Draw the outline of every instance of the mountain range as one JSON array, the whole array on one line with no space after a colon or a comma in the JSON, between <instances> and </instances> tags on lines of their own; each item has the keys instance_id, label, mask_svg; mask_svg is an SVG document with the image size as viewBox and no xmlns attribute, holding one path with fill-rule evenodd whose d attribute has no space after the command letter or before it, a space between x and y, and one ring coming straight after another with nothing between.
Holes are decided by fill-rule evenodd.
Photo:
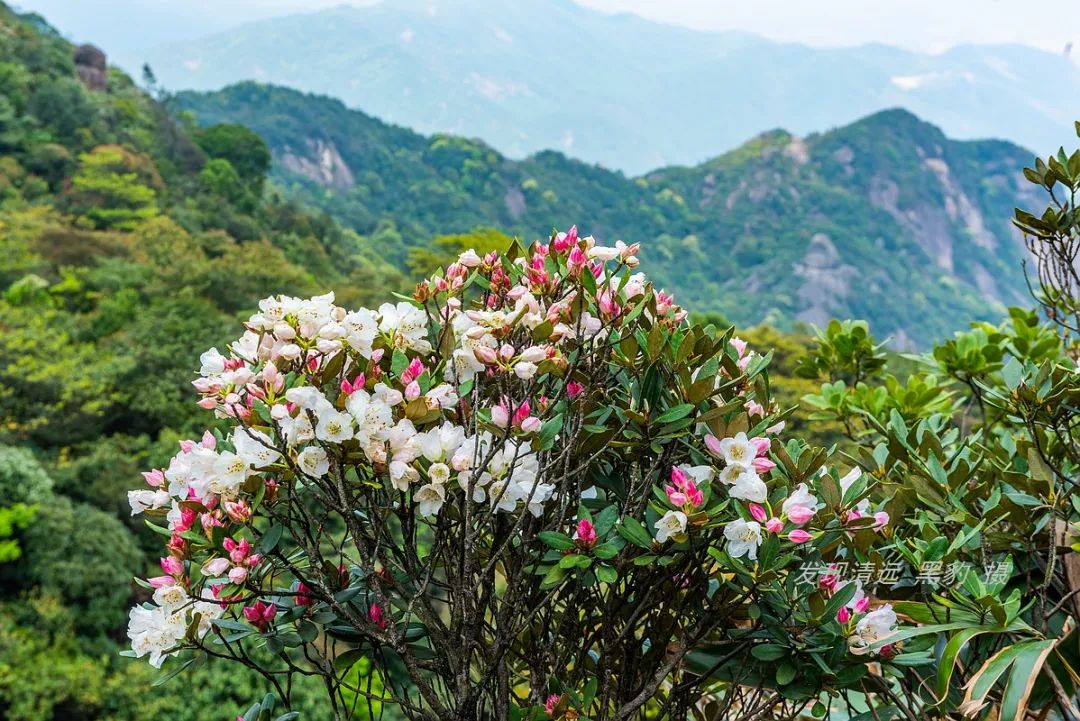
<instances>
[{"instance_id":1,"label":"mountain range","mask_svg":"<svg viewBox=\"0 0 1080 721\"><path fill-rule=\"evenodd\" d=\"M585 8L569 0L517 0L510 4L476 0L392 0L361 7L349 6L251 22L200 39L149 48L136 56L150 64L163 86L172 89L214 90L242 80L256 80L336 97L377 117L427 133L443 132L482 138L510 158L520 158L547 148L634 174L673 164L692 164L734 148L768 127L783 127L801 135L838 126L883 109L902 106L958 138L1000 137L1046 153L1072 140L1072 121L1080 115L1080 68L1064 56L1017 45L958 46L938 55L923 54L878 44L841 48L819 48L776 42L741 32L706 32L653 22L630 14L609 15Z\"/></svg>"},{"instance_id":2,"label":"mountain range","mask_svg":"<svg viewBox=\"0 0 1080 721\"><path fill-rule=\"evenodd\" d=\"M574 224L603 241L640 241L649 273L691 309L718 312L739 325L768 322L786 329L798 322L821 324L834 317L868 318L878 336L891 336L895 346L921 345L964 326L970 318L999 318L1007 304L1029 302L1020 265L1027 251L1010 221L1013 208L1037 204L1020 172L1032 159L1028 151L1005 141L955 141L904 109L883 111L829 132L801 137L783 130L769 131L732 151L698 165L664 167L633 178L547 150L515 162L482 142L445 134L429 136L386 123L331 98L248 81L213 93L180 93L173 101L200 124L237 123L251 127L267 141L273 156L272 179L293 196L324 209L343 224L375 242L383 257L402 265L408 248L428 244L437 233L463 233L477 226L494 226L531 240L552 228Z\"/></svg>"}]
</instances>

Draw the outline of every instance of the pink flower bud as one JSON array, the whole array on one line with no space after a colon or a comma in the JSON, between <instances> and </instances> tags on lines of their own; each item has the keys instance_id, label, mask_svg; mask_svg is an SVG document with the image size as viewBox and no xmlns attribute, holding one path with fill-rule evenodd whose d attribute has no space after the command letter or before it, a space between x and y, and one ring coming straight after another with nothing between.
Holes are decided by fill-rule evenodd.
<instances>
[{"instance_id":1,"label":"pink flower bud","mask_svg":"<svg viewBox=\"0 0 1080 721\"><path fill-rule=\"evenodd\" d=\"M773 517L768 520L765 524L766 530L777 535L783 528L783 522L779 518Z\"/></svg>"},{"instance_id":2,"label":"pink flower bud","mask_svg":"<svg viewBox=\"0 0 1080 721\"><path fill-rule=\"evenodd\" d=\"M568 257L568 268L571 274L577 276L585 266L587 262L587 257L585 252L579 247L575 246L571 250Z\"/></svg>"},{"instance_id":3,"label":"pink flower bud","mask_svg":"<svg viewBox=\"0 0 1080 721\"><path fill-rule=\"evenodd\" d=\"M797 544L802 544L812 539L811 534L801 529L796 529L788 534L788 539Z\"/></svg>"},{"instance_id":4,"label":"pink flower bud","mask_svg":"<svg viewBox=\"0 0 1080 721\"><path fill-rule=\"evenodd\" d=\"M767 513L764 507L756 503L750 503L749 508L750 512L755 521L759 522L765 522L768 517Z\"/></svg>"},{"instance_id":5,"label":"pink flower bud","mask_svg":"<svg viewBox=\"0 0 1080 721\"><path fill-rule=\"evenodd\" d=\"M566 389L567 395L571 398L575 398L581 394L584 390L583 384L575 381L571 381L566 384Z\"/></svg>"},{"instance_id":6,"label":"pink flower bud","mask_svg":"<svg viewBox=\"0 0 1080 721\"><path fill-rule=\"evenodd\" d=\"M181 450L185 453L190 453L194 451L196 447L195 441L190 440L180 440L180 446Z\"/></svg>"},{"instance_id":7,"label":"pink flower bud","mask_svg":"<svg viewBox=\"0 0 1080 721\"><path fill-rule=\"evenodd\" d=\"M170 556L160 558L160 564L163 571L170 576L177 578L183 575L183 565L181 561L174 557Z\"/></svg>"},{"instance_id":8,"label":"pink flower bud","mask_svg":"<svg viewBox=\"0 0 1080 721\"><path fill-rule=\"evenodd\" d=\"M420 358L414 358L403 372L402 371L401 379L403 383L408 384L414 381L422 375L426 369Z\"/></svg>"},{"instance_id":9,"label":"pink flower bud","mask_svg":"<svg viewBox=\"0 0 1080 721\"><path fill-rule=\"evenodd\" d=\"M755 471L760 474L764 474L776 467L776 464L768 458L760 457L756 457L751 464Z\"/></svg>"},{"instance_id":10,"label":"pink flower bud","mask_svg":"<svg viewBox=\"0 0 1080 721\"><path fill-rule=\"evenodd\" d=\"M685 472L680 468L676 466L672 466L670 473L670 477L673 485L677 488L684 489L689 481L689 480Z\"/></svg>"},{"instance_id":11,"label":"pink flower bud","mask_svg":"<svg viewBox=\"0 0 1080 721\"><path fill-rule=\"evenodd\" d=\"M581 518L578 522L574 537L578 545L589 549L597 543L597 535L593 525L587 518Z\"/></svg>"},{"instance_id":12,"label":"pink flower bud","mask_svg":"<svg viewBox=\"0 0 1080 721\"><path fill-rule=\"evenodd\" d=\"M421 396L421 388L418 381L411 381L406 387L404 396L406 400L411 401L415 400Z\"/></svg>"},{"instance_id":13,"label":"pink flower bud","mask_svg":"<svg viewBox=\"0 0 1080 721\"><path fill-rule=\"evenodd\" d=\"M744 405L748 416L752 418L756 416L759 417L764 417L765 411L762 405L756 401L750 400Z\"/></svg>"},{"instance_id":14,"label":"pink flower bud","mask_svg":"<svg viewBox=\"0 0 1080 721\"><path fill-rule=\"evenodd\" d=\"M243 566L235 566L229 571L228 576L229 580L234 584L240 585L246 580L248 573L248 569Z\"/></svg>"},{"instance_id":15,"label":"pink flower bud","mask_svg":"<svg viewBox=\"0 0 1080 721\"><path fill-rule=\"evenodd\" d=\"M787 515L789 520L796 525L802 525L808 522L815 515L815 511L813 509L803 506L793 506L788 510Z\"/></svg>"},{"instance_id":16,"label":"pink flower bud","mask_svg":"<svg viewBox=\"0 0 1080 721\"><path fill-rule=\"evenodd\" d=\"M513 346L508 344L505 344L499 349L498 356L501 360L506 361L510 360L515 354L515 350Z\"/></svg>"},{"instance_id":17,"label":"pink flower bud","mask_svg":"<svg viewBox=\"0 0 1080 721\"><path fill-rule=\"evenodd\" d=\"M307 606L312 605L313 601L312 597L310 595L310 588L302 582L297 582L296 595L294 598L294 604L297 606Z\"/></svg>"},{"instance_id":18,"label":"pink flower bud","mask_svg":"<svg viewBox=\"0 0 1080 721\"><path fill-rule=\"evenodd\" d=\"M852 616L851 611L845 606L840 609L837 613L836 620L841 624L845 624L849 622Z\"/></svg>"},{"instance_id":19,"label":"pink flower bud","mask_svg":"<svg viewBox=\"0 0 1080 721\"><path fill-rule=\"evenodd\" d=\"M473 350L474 355L479 362L489 365L497 363L498 357L495 350L485 345L478 345Z\"/></svg>"},{"instance_id":20,"label":"pink flower bud","mask_svg":"<svg viewBox=\"0 0 1080 721\"><path fill-rule=\"evenodd\" d=\"M542 425L540 419L534 416L530 416L521 422L521 430L525 433L532 434L540 432Z\"/></svg>"},{"instance_id":21,"label":"pink flower bud","mask_svg":"<svg viewBox=\"0 0 1080 721\"><path fill-rule=\"evenodd\" d=\"M388 626L388 622L385 613L380 605L376 604L372 604L369 609L368 616L370 621L376 625L380 629L385 630Z\"/></svg>"},{"instance_id":22,"label":"pink flower bud","mask_svg":"<svg viewBox=\"0 0 1080 721\"><path fill-rule=\"evenodd\" d=\"M209 577L217 577L225 573L228 568L230 563L229 559L222 557L218 557L209 561L203 566L202 571L203 575Z\"/></svg>"},{"instance_id":23,"label":"pink flower bud","mask_svg":"<svg viewBox=\"0 0 1080 721\"><path fill-rule=\"evenodd\" d=\"M174 585L177 581L171 576L158 576L147 579L148 583L155 589Z\"/></svg>"},{"instance_id":24,"label":"pink flower bud","mask_svg":"<svg viewBox=\"0 0 1080 721\"><path fill-rule=\"evenodd\" d=\"M224 501L223 506L225 512L232 521L239 523L243 523L250 519L252 514L252 509L245 501L241 500L235 502L229 501Z\"/></svg>"},{"instance_id":25,"label":"pink flower bud","mask_svg":"<svg viewBox=\"0 0 1080 721\"><path fill-rule=\"evenodd\" d=\"M200 444L203 448L208 449L215 449L217 441L215 437L209 430L203 432L204 433Z\"/></svg>"},{"instance_id":26,"label":"pink flower bud","mask_svg":"<svg viewBox=\"0 0 1080 721\"><path fill-rule=\"evenodd\" d=\"M710 434L705 437L705 444L710 453L719 458L723 458L723 453L720 444L720 439Z\"/></svg>"},{"instance_id":27,"label":"pink flower bud","mask_svg":"<svg viewBox=\"0 0 1080 721\"><path fill-rule=\"evenodd\" d=\"M557 704L561 701L561 695L557 694L553 694L548 696L545 702L545 710L548 715L553 718Z\"/></svg>"},{"instance_id":28,"label":"pink flower bud","mask_svg":"<svg viewBox=\"0 0 1080 721\"><path fill-rule=\"evenodd\" d=\"M865 613L869 610L870 606L870 597L864 596L854 603L854 608L855 612L860 613Z\"/></svg>"},{"instance_id":29,"label":"pink flower bud","mask_svg":"<svg viewBox=\"0 0 1080 721\"><path fill-rule=\"evenodd\" d=\"M677 507L683 507L688 501L686 494L672 485L665 485L665 491L670 503Z\"/></svg>"},{"instance_id":30,"label":"pink flower bud","mask_svg":"<svg viewBox=\"0 0 1080 721\"><path fill-rule=\"evenodd\" d=\"M277 610L275 604L266 604L260 600L254 604L243 609L243 617L250 623L263 630L271 623L276 614Z\"/></svg>"},{"instance_id":31,"label":"pink flower bud","mask_svg":"<svg viewBox=\"0 0 1080 721\"><path fill-rule=\"evenodd\" d=\"M877 531L883 530L890 522L890 517L888 513L884 511L881 511L874 514L875 522L873 529Z\"/></svg>"},{"instance_id":32,"label":"pink flower bud","mask_svg":"<svg viewBox=\"0 0 1080 721\"><path fill-rule=\"evenodd\" d=\"M755 446L758 458L767 454L771 445L770 439L763 437L755 437L750 439L750 443Z\"/></svg>"},{"instance_id":33,"label":"pink flower bud","mask_svg":"<svg viewBox=\"0 0 1080 721\"><path fill-rule=\"evenodd\" d=\"M825 575L820 578L819 583L820 587L830 593L834 593L839 583L839 576L835 575Z\"/></svg>"},{"instance_id":34,"label":"pink flower bud","mask_svg":"<svg viewBox=\"0 0 1080 721\"><path fill-rule=\"evenodd\" d=\"M155 488L163 485L166 480L163 471L155 469L155 470L144 472L142 474L148 485Z\"/></svg>"}]
</instances>

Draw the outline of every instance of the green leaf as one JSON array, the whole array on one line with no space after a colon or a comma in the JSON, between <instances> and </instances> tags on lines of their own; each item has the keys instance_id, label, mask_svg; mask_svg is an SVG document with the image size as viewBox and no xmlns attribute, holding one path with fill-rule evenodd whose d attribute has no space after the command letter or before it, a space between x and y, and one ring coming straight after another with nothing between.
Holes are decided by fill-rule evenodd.
<instances>
[{"instance_id":1,"label":"green leaf","mask_svg":"<svg viewBox=\"0 0 1080 721\"><path fill-rule=\"evenodd\" d=\"M538 538L549 547L558 550L572 550L575 546L574 541L567 535L563 533L555 531L543 531L538 534Z\"/></svg>"},{"instance_id":2,"label":"green leaf","mask_svg":"<svg viewBox=\"0 0 1080 721\"><path fill-rule=\"evenodd\" d=\"M853 597L858 588L856 583L850 582L841 588L832 596L822 612L821 617L827 621L833 620L841 608L847 604Z\"/></svg>"},{"instance_id":3,"label":"green leaf","mask_svg":"<svg viewBox=\"0 0 1080 721\"><path fill-rule=\"evenodd\" d=\"M751 650L751 655L760 660L765 661L774 661L789 655L789 648L778 644L757 644Z\"/></svg>"},{"instance_id":4,"label":"green leaf","mask_svg":"<svg viewBox=\"0 0 1080 721\"><path fill-rule=\"evenodd\" d=\"M969 641L979 635L994 630L988 627L977 627L963 629L952 635L945 647L938 662L937 695L939 703L944 701L948 694L949 685L954 671L956 661L960 652Z\"/></svg>"},{"instance_id":5,"label":"green leaf","mask_svg":"<svg viewBox=\"0 0 1080 721\"><path fill-rule=\"evenodd\" d=\"M777 667L775 676L777 684L783 686L792 682L796 675L796 668L791 662L784 662Z\"/></svg>"},{"instance_id":6,"label":"green leaf","mask_svg":"<svg viewBox=\"0 0 1080 721\"><path fill-rule=\"evenodd\" d=\"M1047 657L1053 650L1056 640L1052 639L1030 644L1018 655L1013 663L999 709L998 721L1021 721L1025 718L1028 702L1033 688Z\"/></svg>"},{"instance_id":7,"label":"green leaf","mask_svg":"<svg viewBox=\"0 0 1080 721\"><path fill-rule=\"evenodd\" d=\"M284 528L282 524L273 524L263 536L260 542L259 547L260 553L265 554L273 550L279 542L283 534Z\"/></svg>"},{"instance_id":8,"label":"green leaf","mask_svg":"<svg viewBox=\"0 0 1080 721\"><path fill-rule=\"evenodd\" d=\"M673 422L686 417L695 409L695 405L687 403L675 406L669 409L657 418L656 422L661 424Z\"/></svg>"},{"instance_id":9,"label":"green leaf","mask_svg":"<svg viewBox=\"0 0 1080 721\"><path fill-rule=\"evenodd\" d=\"M652 545L652 537L642 524L634 518L626 517L616 527L619 534L621 536L631 543L642 548L651 549Z\"/></svg>"},{"instance_id":10,"label":"green leaf","mask_svg":"<svg viewBox=\"0 0 1080 721\"><path fill-rule=\"evenodd\" d=\"M602 582L610 584L616 582L618 578L618 574L615 568L602 564L595 567L594 571L598 579Z\"/></svg>"}]
</instances>

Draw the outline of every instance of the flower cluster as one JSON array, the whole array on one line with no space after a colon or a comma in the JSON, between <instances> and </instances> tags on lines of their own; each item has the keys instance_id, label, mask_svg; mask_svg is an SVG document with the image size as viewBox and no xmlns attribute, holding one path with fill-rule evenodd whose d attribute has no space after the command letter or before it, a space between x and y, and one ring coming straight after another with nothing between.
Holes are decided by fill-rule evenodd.
<instances>
[{"instance_id":1,"label":"flower cluster","mask_svg":"<svg viewBox=\"0 0 1080 721\"><path fill-rule=\"evenodd\" d=\"M871 514L865 480L790 458L775 407L753 382L765 364L741 339L686 323L686 312L638 271L637 245L601 246L572 228L534 246L481 256L471 250L418 286L413 300L347 311L329 294L306 299L279 296L262 300L236 343L203 353L197 380L198 404L218 418L220 430L183 443L166 468L145 472L146 488L128 494L132 513L161 518L158 530L168 538L162 576L148 581L153 601L131 611L132 652L159 665L165 656L202 645L212 630L227 654L250 633L274 648L308 643L318 627L341 641L391 644L410 663L406 630L422 624L429 653L453 654L459 647L500 649L501 643L456 638L438 607L466 594L493 619L500 604L529 609L573 607L572 596L549 598L570 582L632 589L636 573L692 596L700 614L715 614L713 585L725 566L741 570L765 557L768 542L811 557L817 538L883 527L889 519ZM669 637L688 617L643 613L636 622L661 625L618 634L619 638ZM870 644L879 639L882 617L869 613L850 632ZM334 673L337 661L313 662L311 673ZM569 706L585 709L591 701L567 690ZM820 487L832 483L836 498L819 503ZM515 594L482 590L516 583ZM309 660L321 652L307 645Z\"/></svg>"}]
</instances>

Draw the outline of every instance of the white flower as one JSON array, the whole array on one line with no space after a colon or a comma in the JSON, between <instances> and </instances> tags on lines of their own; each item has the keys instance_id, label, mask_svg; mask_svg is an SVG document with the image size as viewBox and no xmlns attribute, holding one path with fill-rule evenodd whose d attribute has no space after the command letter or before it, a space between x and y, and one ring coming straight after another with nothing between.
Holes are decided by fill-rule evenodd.
<instances>
[{"instance_id":1,"label":"white flower","mask_svg":"<svg viewBox=\"0 0 1080 721\"><path fill-rule=\"evenodd\" d=\"M848 490L853 484L861 478L862 472L861 468L857 466L853 468L839 480L841 491L841 497L846 496ZM870 510L870 502L868 498L864 498L856 504L855 509L859 514L864 516L869 514Z\"/></svg>"},{"instance_id":2,"label":"white flower","mask_svg":"<svg viewBox=\"0 0 1080 721\"><path fill-rule=\"evenodd\" d=\"M200 361L201 365L200 372L201 376L206 377L223 374L225 367L225 358L215 347L203 352L200 356Z\"/></svg>"},{"instance_id":3,"label":"white flower","mask_svg":"<svg viewBox=\"0 0 1080 721\"><path fill-rule=\"evenodd\" d=\"M153 594L153 599L156 604L170 613L179 609L191 600L184 588L178 584L170 584L156 589Z\"/></svg>"},{"instance_id":4,"label":"white flower","mask_svg":"<svg viewBox=\"0 0 1080 721\"><path fill-rule=\"evenodd\" d=\"M136 605L131 611L129 617L128 635L131 640L132 648L138 658L148 654L150 664L156 668L160 668L165 658L175 652L179 643L184 637L186 630L186 614L179 612L171 612L161 607L148 608Z\"/></svg>"},{"instance_id":5,"label":"white flower","mask_svg":"<svg viewBox=\"0 0 1080 721\"><path fill-rule=\"evenodd\" d=\"M220 454L215 454L211 451L214 456L213 464L208 468L200 466L196 475L189 484L200 498L206 499L213 495L217 495L226 498L234 498L239 492L240 488L250 473L248 463L237 454L227 451Z\"/></svg>"},{"instance_id":6,"label":"white flower","mask_svg":"<svg viewBox=\"0 0 1080 721\"><path fill-rule=\"evenodd\" d=\"M487 490L492 508L499 511L508 512L515 510L519 500L525 498L524 489L518 484L509 479L503 479L491 483Z\"/></svg>"},{"instance_id":7,"label":"white flower","mask_svg":"<svg viewBox=\"0 0 1080 721\"><path fill-rule=\"evenodd\" d=\"M334 410L333 404L326 398L320 390L312 386L298 386L287 390L285 396L287 400L304 410L309 410L313 411L318 415L325 412Z\"/></svg>"},{"instance_id":8,"label":"white flower","mask_svg":"<svg viewBox=\"0 0 1080 721\"><path fill-rule=\"evenodd\" d=\"M427 471L428 476L432 483L439 485L445 484L449 479L452 470L444 463L438 462L432 464Z\"/></svg>"},{"instance_id":9,"label":"white flower","mask_svg":"<svg viewBox=\"0 0 1080 721\"><path fill-rule=\"evenodd\" d=\"M485 365L476 358L475 350L481 346L495 350L499 345L493 335L464 313L458 313L453 316L452 325L454 336L458 342L458 346L453 353L453 362L448 364L445 376L447 380L459 383L472 379L477 373L484 370Z\"/></svg>"},{"instance_id":10,"label":"white flower","mask_svg":"<svg viewBox=\"0 0 1080 721\"><path fill-rule=\"evenodd\" d=\"M434 463L450 459L466 439L464 429L446 420L441 426L420 434L416 436L416 441L424 457Z\"/></svg>"},{"instance_id":11,"label":"white flower","mask_svg":"<svg viewBox=\"0 0 1080 721\"><path fill-rule=\"evenodd\" d=\"M315 436L321 440L332 443L339 443L353 438L354 433L353 426L353 418L349 413L330 410L322 412L318 418L318 423L315 429Z\"/></svg>"},{"instance_id":12,"label":"white flower","mask_svg":"<svg viewBox=\"0 0 1080 721\"><path fill-rule=\"evenodd\" d=\"M531 346L523 351L519 356L519 360L532 363L539 363L547 358L547 350L541 346Z\"/></svg>"},{"instance_id":13,"label":"white flower","mask_svg":"<svg viewBox=\"0 0 1080 721\"><path fill-rule=\"evenodd\" d=\"M543 512L544 506L555 494L556 489L554 485L534 482L532 490L523 488L524 492L524 500L528 502L527 510L535 517L541 516Z\"/></svg>"},{"instance_id":14,"label":"white flower","mask_svg":"<svg viewBox=\"0 0 1080 721\"><path fill-rule=\"evenodd\" d=\"M683 464L678 467L699 487L710 483L716 476L716 471L712 466L706 465L691 466L688 464Z\"/></svg>"},{"instance_id":15,"label":"white flower","mask_svg":"<svg viewBox=\"0 0 1080 721\"><path fill-rule=\"evenodd\" d=\"M520 361L514 365L513 369L518 378L525 380L533 378L537 371L537 365L534 363L526 361Z\"/></svg>"},{"instance_id":16,"label":"white flower","mask_svg":"<svg viewBox=\"0 0 1080 721\"><path fill-rule=\"evenodd\" d=\"M457 391L453 386L447 383L443 383L429 390L425 397L428 401L429 407L437 406L444 409L452 408L458 404L459 398Z\"/></svg>"},{"instance_id":17,"label":"white flower","mask_svg":"<svg viewBox=\"0 0 1080 721\"><path fill-rule=\"evenodd\" d=\"M136 490L128 492L128 500L131 510L132 517L147 510L156 510L170 505L171 501L171 497L167 491L161 489L155 490Z\"/></svg>"},{"instance_id":18,"label":"white flower","mask_svg":"<svg viewBox=\"0 0 1080 721\"><path fill-rule=\"evenodd\" d=\"M687 521L687 515L680 511L670 510L655 523L656 532L655 539L661 543L666 542L671 536L678 535L685 533Z\"/></svg>"},{"instance_id":19,"label":"white flower","mask_svg":"<svg viewBox=\"0 0 1080 721\"><path fill-rule=\"evenodd\" d=\"M859 654L864 653L874 644L886 640L894 634L898 618L889 603L863 616L856 625L855 634L849 638L849 647L853 653Z\"/></svg>"},{"instance_id":20,"label":"white flower","mask_svg":"<svg viewBox=\"0 0 1080 721\"><path fill-rule=\"evenodd\" d=\"M471 248L460 254L457 262L468 268L474 268L478 266L482 263L482 260L475 250Z\"/></svg>"},{"instance_id":21,"label":"white flower","mask_svg":"<svg viewBox=\"0 0 1080 721\"><path fill-rule=\"evenodd\" d=\"M389 463L388 467L391 483L395 489L402 491L406 491L412 483L416 482L419 478L419 471L407 462L398 460L394 460Z\"/></svg>"},{"instance_id":22,"label":"white flower","mask_svg":"<svg viewBox=\"0 0 1080 721\"><path fill-rule=\"evenodd\" d=\"M309 418L305 412L301 411L296 417L286 416L279 421L279 426L287 441L291 445L295 445L313 440L314 438L314 431Z\"/></svg>"},{"instance_id":23,"label":"white flower","mask_svg":"<svg viewBox=\"0 0 1080 721\"><path fill-rule=\"evenodd\" d=\"M347 314L340 323L345 332L344 341L362 356L371 359L372 345L378 331L378 322L374 312L366 308L362 308Z\"/></svg>"},{"instance_id":24,"label":"white flower","mask_svg":"<svg viewBox=\"0 0 1080 721\"><path fill-rule=\"evenodd\" d=\"M740 432L735 436L719 440L719 448L722 456L726 463L730 465L750 466L757 454L757 449L749 440L744 432Z\"/></svg>"},{"instance_id":25,"label":"white flower","mask_svg":"<svg viewBox=\"0 0 1080 721\"><path fill-rule=\"evenodd\" d=\"M758 547L761 543L761 533L760 524L754 521L746 521L739 519L727 524L724 530L725 537L728 541L727 550L732 557L736 558L746 555L752 560L756 560Z\"/></svg>"},{"instance_id":26,"label":"white flower","mask_svg":"<svg viewBox=\"0 0 1080 721\"><path fill-rule=\"evenodd\" d=\"M329 462L327 454L323 449L316 446L308 446L297 456L297 464L304 473L312 477L320 477L325 475L329 470Z\"/></svg>"},{"instance_id":27,"label":"white flower","mask_svg":"<svg viewBox=\"0 0 1080 721\"><path fill-rule=\"evenodd\" d=\"M587 253L588 257L605 262L612 260L619 257L620 253L619 249L611 247L598 246L594 246L588 249Z\"/></svg>"},{"instance_id":28,"label":"white flower","mask_svg":"<svg viewBox=\"0 0 1080 721\"><path fill-rule=\"evenodd\" d=\"M240 358L251 363L258 361L260 356L260 348L262 344L262 340L258 334L249 330L244 333L238 340L231 344L230 348L235 355Z\"/></svg>"},{"instance_id":29,"label":"white flower","mask_svg":"<svg viewBox=\"0 0 1080 721\"><path fill-rule=\"evenodd\" d=\"M403 400L403 394L399 391L383 383L377 383L373 389L375 397L387 405L392 407L400 404Z\"/></svg>"},{"instance_id":30,"label":"white flower","mask_svg":"<svg viewBox=\"0 0 1080 721\"><path fill-rule=\"evenodd\" d=\"M790 510L797 506L803 507L811 510L815 510L817 502L817 497L810 493L805 483L799 483L795 491L782 503L782 511L785 515L789 514Z\"/></svg>"},{"instance_id":31,"label":"white flower","mask_svg":"<svg viewBox=\"0 0 1080 721\"><path fill-rule=\"evenodd\" d=\"M762 481L758 475L751 470L744 470L738 477L734 485L729 492L730 497L740 499L755 503L765 503L767 500L767 487L764 481Z\"/></svg>"},{"instance_id":32,"label":"white flower","mask_svg":"<svg viewBox=\"0 0 1080 721\"><path fill-rule=\"evenodd\" d=\"M420 515L425 516L437 515L444 503L446 491L445 486L435 483L430 483L422 486L414 493L413 499L417 504L417 510Z\"/></svg>"},{"instance_id":33,"label":"white flower","mask_svg":"<svg viewBox=\"0 0 1080 721\"><path fill-rule=\"evenodd\" d=\"M753 472L749 466L737 465L727 465L719 472L719 480L724 484L729 485L733 485L737 483L741 475L748 472Z\"/></svg>"},{"instance_id":34,"label":"white flower","mask_svg":"<svg viewBox=\"0 0 1080 721\"><path fill-rule=\"evenodd\" d=\"M388 303L383 304L379 308L380 319L379 330L393 336L394 347L411 349L427 355L431 350L431 345L426 339L428 331L427 316L424 310L406 302L400 302L395 305Z\"/></svg>"},{"instance_id":35,"label":"white flower","mask_svg":"<svg viewBox=\"0 0 1080 721\"><path fill-rule=\"evenodd\" d=\"M356 420L358 424L355 436L365 448L375 441L385 441L393 422L393 413L391 407L379 397L370 395L365 391L359 390L352 393L346 402L346 409Z\"/></svg>"},{"instance_id":36,"label":"white flower","mask_svg":"<svg viewBox=\"0 0 1080 721\"><path fill-rule=\"evenodd\" d=\"M264 433L258 430L237 427L233 432L231 440L236 450L236 454L253 468L264 468L272 464L280 458L280 453L274 449L270 438Z\"/></svg>"}]
</instances>

